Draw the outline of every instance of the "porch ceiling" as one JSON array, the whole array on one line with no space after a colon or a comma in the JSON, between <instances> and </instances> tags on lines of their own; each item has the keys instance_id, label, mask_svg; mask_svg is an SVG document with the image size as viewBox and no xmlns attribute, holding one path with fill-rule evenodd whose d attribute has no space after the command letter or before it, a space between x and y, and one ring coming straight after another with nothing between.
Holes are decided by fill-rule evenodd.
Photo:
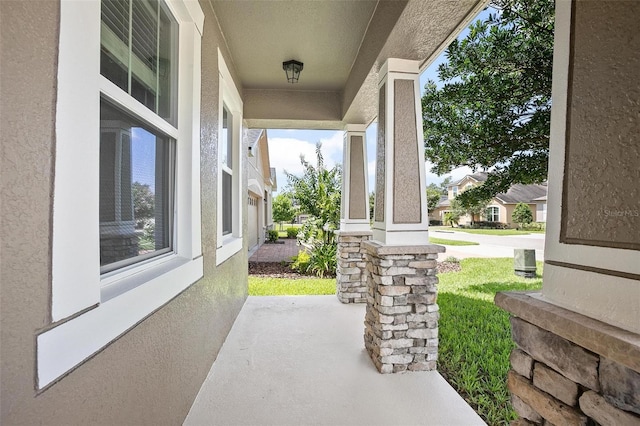
<instances>
[{"instance_id":1,"label":"porch ceiling","mask_svg":"<svg viewBox=\"0 0 640 426\"><path fill-rule=\"evenodd\" d=\"M369 124L377 115L377 94L378 70L387 58L393 57L422 61L423 69L487 2L483 0L431 0L338 0L328 1L306 0L246 0L242 1L210 0L227 43L243 94L245 111L244 115L250 128L307 128L342 129L345 123ZM281 62L294 58L305 64L298 84L287 83Z\"/></svg>"}]
</instances>

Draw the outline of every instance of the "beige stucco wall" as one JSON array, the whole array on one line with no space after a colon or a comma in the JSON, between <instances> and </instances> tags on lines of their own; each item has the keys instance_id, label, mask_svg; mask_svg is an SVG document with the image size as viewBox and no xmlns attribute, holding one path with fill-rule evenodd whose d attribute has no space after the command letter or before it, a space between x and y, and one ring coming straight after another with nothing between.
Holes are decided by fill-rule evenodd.
<instances>
[{"instance_id":1,"label":"beige stucco wall","mask_svg":"<svg viewBox=\"0 0 640 426\"><path fill-rule=\"evenodd\" d=\"M218 96L217 47L221 38L208 1L201 2L206 15L203 43L201 175L204 278L48 389L38 395L35 390L35 337L49 322L51 218L56 87L56 69L59 5L54 1L29 2L2 1L0 5L1 27L1 112L2 146L1 169L2 177L0 287L1 337L1 423L5 425L42 423L60 425L93 424L123 425L162 424L181 424L246 297L246 255L244 250L218 267L215 266L216 240L216 224ZM225 51L228 65L232 63Z\"/></svg>"},{"instance_id":2,"label":"beige stucco wall","mask_svg":"<svg viewBox=\"0 0 640 426\"><path fill-rule=\"evenodd\" d=\"M571 241L561 237L561 216L570 221L584 220L600 233L606 226L611 242L620 244L619 231L636 232L640 227L640 217L606 218L589 207L590 217L572 214L584 199L600 208L607 208L611 195L619 194L619 188L631 183L631 191L618 199L620 207L637 204L637 179L627 179L638 175L638 117L636 108L640 101L636 66L629 66L638 61L638 39L628 35L635 34L640 12L640 4L631 1L599 2L556 2L556 29L553 80L553 103L550 140L548 209L545 251L545 272L542 295L550 302L633 332L640 333L640 311L637 304L640 299L640 250L590 245L588 230L581 224L571 230L585 242ZM613 152L603 157L591 149L585 138L592 138L581 131L571 132L570 118L573 114L598 125L593 129L600 145ZM562 185L566 174L577 169L589 170L589 181L570 180L571 189ZM576 11L576 31L571 32L572 3ZM576 83L581 89L573 93L568 89ZM616 164L608 161L612 158L625 158ZM567 139L573 155L566 155ZM614 185L609 184L616 176L621 179ZM576 61L569 61L572 50L576 56ZM630 228L628 220L635 220L635 227ZM565 201L571 197L572 207ZM566 168L565 158L571 163Z\"/></svg>"}]
</instances>

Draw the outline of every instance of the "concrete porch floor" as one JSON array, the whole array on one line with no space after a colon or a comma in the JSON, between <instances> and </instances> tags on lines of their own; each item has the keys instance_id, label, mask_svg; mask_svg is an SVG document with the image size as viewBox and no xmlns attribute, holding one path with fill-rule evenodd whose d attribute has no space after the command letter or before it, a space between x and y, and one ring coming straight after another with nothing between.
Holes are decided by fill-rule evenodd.
<instances>
[{"instance_id":1,"label":"concrete porch floor","mask_svg":"<svg viewBox=\"0 0 640 426\"><path fill-rule=\"evenodd\" d=\"M364 349L363 337L365 305L343 305L333 296L286 296L282 297L252 297L248 298L210 371L184 423L188 426L217 425L476 425L485 423L437 372L420 372L379 375Z\"/></svg>"}]
</instances>

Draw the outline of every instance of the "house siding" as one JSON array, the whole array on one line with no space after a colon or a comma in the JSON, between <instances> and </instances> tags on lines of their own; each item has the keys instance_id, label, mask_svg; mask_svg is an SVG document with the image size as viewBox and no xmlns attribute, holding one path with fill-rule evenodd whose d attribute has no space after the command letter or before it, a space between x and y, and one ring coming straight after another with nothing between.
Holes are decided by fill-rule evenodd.
<instances>
[{"instance_id":1,"label":"house siding","mask_svg":"<svg viewBox=\"0 0 640 426\"><path fill-rule=\"evenodd\" d=\"M1 392L0 423L5 424L112 424L181 424L247 296L246 254L244 249L216 268L218 103L219 94L217 46L232 64L209 3L201 2L205 17L202 57L201 198L204 277L121 337L44 391L36 393L36 335L50 324L52 207L55 145L56 70L59 27L59 2L0 2L2 20L0 58L2 64L1 125L3 131L2 178L0 286L1 330Z\"/></svg>"}]
</instances>

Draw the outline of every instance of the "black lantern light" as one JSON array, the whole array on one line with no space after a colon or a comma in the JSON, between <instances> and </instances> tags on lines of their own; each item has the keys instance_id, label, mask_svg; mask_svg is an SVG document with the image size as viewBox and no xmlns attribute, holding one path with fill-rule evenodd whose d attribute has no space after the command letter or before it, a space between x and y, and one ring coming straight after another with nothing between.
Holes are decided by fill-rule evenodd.
<instances>
[{"instance_id":1,"label":"black lantern light","mask_svg":"<svg viewBox=\"0 0 640 426\"><path fill-rule=\"evenodd\" d=\"M283 68L286 73L288 82L293 83L297 83L301 72L303 68L303 63L295 60L291 60L283 62Z\"/></svg>"}]
</instances>

